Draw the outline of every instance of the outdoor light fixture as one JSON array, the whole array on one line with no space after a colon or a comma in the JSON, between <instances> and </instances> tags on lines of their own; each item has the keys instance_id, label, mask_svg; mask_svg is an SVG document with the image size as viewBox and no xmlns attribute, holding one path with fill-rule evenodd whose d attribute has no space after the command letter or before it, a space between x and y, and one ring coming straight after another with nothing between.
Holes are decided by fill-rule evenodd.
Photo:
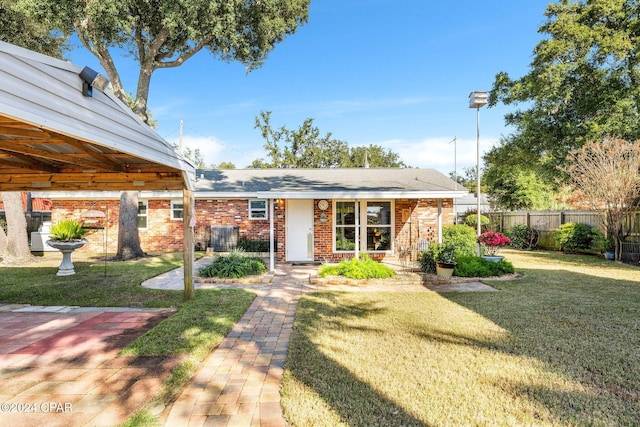
<instances>
[{"instance_id":1,"label":"outdoor light fixture","mask_svg":"<svg viewBox=\"0 0 640 427\"><path fill-rule=\"evenodd\" d=\"M487 104L488 98L487 92L478 91L470 92L469 99L469 108L476 108L477 112L477 164L476 168L477 180L477 235L480 236L481 232L481 221L480 204L481 190L480 181L481 181L480 172L480 108ZM481 247L478 240L478 248L477 246L478 256L481 256Z\"/></svg>"},{"instance_id":2,"label":"outdoor light fixture","mask_svg":"<svg viewBox=\"0 0 640 427\"><path fill-rule=\"evenodd\" d=\"M102 91L106 88L109 83L108 79L99 73L87 66L85 66L82 70L79 75L83 82L82 92L84 96L92 97L92 91L94 87Z\"/></svg>"}]
</instances>

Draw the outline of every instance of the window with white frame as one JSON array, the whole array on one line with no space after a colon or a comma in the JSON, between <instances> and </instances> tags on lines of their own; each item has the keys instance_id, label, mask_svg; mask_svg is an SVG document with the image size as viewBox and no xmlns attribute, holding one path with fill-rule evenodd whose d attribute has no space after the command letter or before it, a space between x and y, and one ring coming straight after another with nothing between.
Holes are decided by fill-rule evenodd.
<instances>
[{"instance_id":1,"label":"window with white frame","mask_svg":"<svg viewBox=\"0 0 640 427\"><path fill-rule=\"evenodd\" d=\"M356 232L355 211L355 201L335 201L335 226L334 230L335 242L335 251L355 251Z\"/></svg>"},{"instance_id":2,"label":"window with white frame","mask_svg":"<svg viewBox=\"0 0 640 427\"><path fill-rule=\"evenodd\" d=\"M366 251L384 251L391 250L391 226L391 202L384 202L372 201L366 203Z\"/></svg>"},{"instance_id":3,"label":"window with white frame","mask_svg":"<svg viewBox=\"0 0 640 427\"><path fill-rule=\"evenodd\" d=\"M359 234L359 250L370 252L383 252L392 250L393 231L392 215L393 207L391 201L360 201L357 206L355 201L334 201L334 232L335 252L355 252L356 234ZM359 227L359 233L356 233L356 227ZM356 215L359 219L356 224Z\"/></svg>"},{"instance_id":4,"label":"window with white frame","mask_svg":"<svg viewBox=\"0 0 640 427\"><path fill-rule=\"evenodd\" d=\"M184 205L182 200L178 201L173 201L172 199L171 204L171 219L174 220L183 219L184 215Z\"/></svg>"},{"instance_id":5,"label":"window with white frame","mask_svg":"<svg viewBox=\"0 0 640 427\"><path fill-rule=\"evenodd\" d=\"M147 227L147 221L148 203L145 199L144 201L138 201L138 213L137 215L138 229L146 229Z\"/></svg>"},{"instance_id":6,"label":"window with white frame","mask_svg":"<svg viewBox=\"0 0 640 427\"><path fill-rule=\"evenodd\" d=\"M249 200L249 219L268 219L268 209L267 211L268 205L267 200L261 199L254 200Z\"/></svg>"}]
</instances>

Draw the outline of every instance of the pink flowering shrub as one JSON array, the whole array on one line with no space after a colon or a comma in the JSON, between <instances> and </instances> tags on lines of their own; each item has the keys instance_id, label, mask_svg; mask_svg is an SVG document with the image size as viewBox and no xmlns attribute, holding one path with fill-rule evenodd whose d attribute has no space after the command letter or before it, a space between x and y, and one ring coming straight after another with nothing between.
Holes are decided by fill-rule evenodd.
<instances>
[{"instance_id":1,"label":"pink flowering shrub","mask_svg":"<svg viewBox=\"0 0 640 427\"><path fill-rule=\"evenodd\" d=\"M479 243L483 246L488 256L496 256L500 248L510 243L510 239L503 234L498 232L489 231L481 234L478 238Z\"/></svg>"}]
</instances>

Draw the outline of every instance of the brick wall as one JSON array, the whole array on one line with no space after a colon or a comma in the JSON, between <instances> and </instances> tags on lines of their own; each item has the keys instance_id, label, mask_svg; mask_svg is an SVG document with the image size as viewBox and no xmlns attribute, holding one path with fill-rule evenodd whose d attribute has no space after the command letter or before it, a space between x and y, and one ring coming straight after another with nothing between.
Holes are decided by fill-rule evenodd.
<instances>
[{"instance_id":1,"label":"brick wall","mask_svg":"<svg viewBox=\"0 0 640 427\"><path fill-rule=\"evenodd\" d=\"M395 205L395 230L396 236L395 240L396 248L403 247L408 248L416 245L419 238L427 239L430 242L438 242L438 201L433 199L397 199ZM445 227L454 224L453 199L444 199L442 202L442 226Z\"/></svg>"},{"instance_id":2,"label":"brick wall","mask_svg":"<svg viewBox=\"0 0 640 427\"><path fill-rule=\"evenodd\" d=\"M342 257L332 253L333 243L333 217L332 200L329 200L329 208L323 211L318 208L318 200L314 200L314 260L319 261L339 260Z\"/></svg>"},{"instance_id":3,"label":"brick wall","mask_svg":"<svg viewBox=\"0 0 640 427\"><path fill-rule=\"evenodd\" d=\"M54 200L52 202L52 224L64 219L72 218L81 221L86 225L102 228L90 232L86 237L88 243L79 250L98 253L104 252L104 243L106 237L107 245L107 252L113 256L117 252L119 209L119 200L89 201L67 200ZM171 220L171 200L148 200L147 219L147 229L139 229L139 235L142 249L146 252L175 251L182 251L183 220ZM96 218L88 218L84 216L90 211L99 211L104 213L106 217Z\"/></svg>"},{"instance_id":4,"label":"brick wall","mask_svg":"<svg viewBox=\"0 0 640 427\"><path fill-rule=\"evenodd\" d=\"M147 200L147 229L139 229L139 236L142 249L146 252L179 251L183 251L183 221L180 219L171 219L171 200Z\"/></svg>"},{"instance_id":5,"label":"brick wall","mask_svg":"<svg viewBox=\"0 0 640 427\"><path fill-rule=\"evenodd\" d=\"M119 200L82 201L76 200L61 200L53 199L52 204L51 223L55 224L60 221L66 219L74 219L82 222L86 225L96 227L103 227L99 230L92 230L85 238L89 241L79 251L102 253L104 252L105 237L106 237L108 246L107 251L114 256L117 250L117 232L119 213ZM88 211L100 211L106 215L103 217L91 218L83 217Z\"/></svg>"},{"instance_id":6,"label":"brick wall","mask_svg":"<svg viewBox=\"0 0 640 427\"><path fill-rule=\"evenodd\" d=\"M210 245L211 225L231 225L238 226L240 239L257 240L269 240L269 220L249 220L248 199L201 199L195 201L196 226L194 230L196 246L203 250ZM94 222L90 225L105 227L106 218L82 218L82 214L90 210L108 212L108 226L106 230L98 230L87 236L89 243L80 250L99 253L104 251L104 238L107 237L109 254L114 254L117 250L117 236L119 200L91 201L53 200L52 223L68 218ZM418 238L425 238L432 242L437 241L437 225L438 209L437 200L416 199L400 199L395 201L395 244L396 248L417 243ZM183 220L171 220L171 200L148 200L147 228L139 230L142 248L145 252L178 251L183 250ZM321 212L314 199L314 256L317 261L338 261L344 258L351 258L352 254L336 254L332 253L333 243L333 214L331 208ZM275 237L277 241L277 261L285 261L285 200L277 200L274 209ZM453 225L453 207L451 199L442 200L443 226ZM382 259L385 254L372 254L373 258Z\"/></svg>"},{"instance_id":7,"label":"brick wall","mask_svg":"<svg viewBox=\"0 0 640 427\"><path fill-rule=\"evenodd\" d=\"M196 225L195 234L196 243L205 248L209 246L211 235L211 227L216 225L237 226L239 230L239 238L249 240L269 240L269 234L270 219L249 219L249 204L247 199L232 199L228 200L218 199L195 200ZM274 207L274 225L277 231L283 228L284 220L284 203L278 200ZM282 252L284 241L284 233L275 236L278 243L278 253Z\"/></svg>"}]
</instances>

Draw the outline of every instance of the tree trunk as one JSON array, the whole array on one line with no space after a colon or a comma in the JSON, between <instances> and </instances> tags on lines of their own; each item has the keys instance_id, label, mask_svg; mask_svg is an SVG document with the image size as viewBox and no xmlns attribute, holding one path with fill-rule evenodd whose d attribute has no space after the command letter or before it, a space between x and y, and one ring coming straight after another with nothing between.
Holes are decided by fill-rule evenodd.
<instances>
[{"instance_id":1,"label":"tree trunk","mask_svg":"<svg viewBox=\"0 0 640 427\"><path fill-rule=\"evenodd\" d=\"M138 231L138 196L136 191L125 191L121 193L119 215L118 240L118 250L115 258L122 260L126 260L137 259L146 255L141 249Z\"/></svg>"},{"instance_id":2,"label":"tree trunk","mask_svg":"<svg viewBox=\"0 0 640 427\"><path fill-rule=\"evenodd\" d=\"M5 232L4 227L0 226L0 262L4 257L6 252L7 246L7 237Z\"/></svg>"},{"instance_id":3,"label":"tree trunk","mask_svg":"<svg viewBox=\"0 0 640 427\"><path fill-rule=\"evenodd\" d=\"M32 257L28 241L27 226L22 200L20 192L2 192L2 199L4 204L6 220L7 224L6 247L2 253L3 263L8 264L24 264L32 261Z\"/></svg>"}]
</instances>

